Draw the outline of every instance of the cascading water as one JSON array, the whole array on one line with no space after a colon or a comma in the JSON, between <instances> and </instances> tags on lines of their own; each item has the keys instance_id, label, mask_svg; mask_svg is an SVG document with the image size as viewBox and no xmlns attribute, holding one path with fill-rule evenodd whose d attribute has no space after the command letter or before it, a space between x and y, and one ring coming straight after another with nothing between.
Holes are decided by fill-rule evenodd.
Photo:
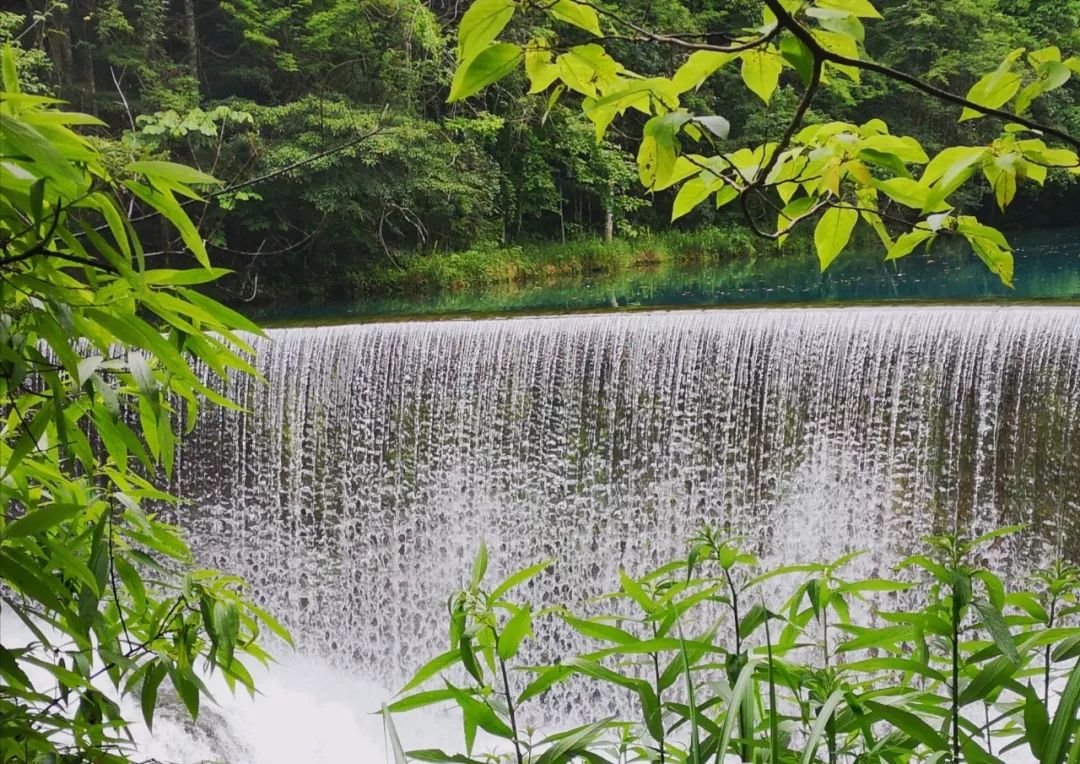
<instances>
[{"instance_id":1,"label":"cascading water","mask_svg":"<svg viewBox=\"0 0 1080 764\"><path fill-rule=\"evenodd\" d=\"M827 559L854 549L867 549L861 573L880 572L934 529L983 529L1020 521L1029 529L996 564L1016 573L1055 553L1080 560L1080 308L1068 307L866 308L692 311L451 322L396 323L275 331L255 345L267 383L239 377L227 392L250 413L208 409L178 458L176 491L194 502L182 519L203 562L243 575L294 632L302 649L390 687L444 647L445 597L465 578L480 537L487 538L496 574L551 556L559 566L527 590L531 602L572 604L616 587L619 567L635 573L675 557L700 523L726 524L753 539L768 563ZM539 658L551 660L575 648L562 633L539 633ZM594 701L567 697L567 709Z\"/></svg>"}]
</instances>

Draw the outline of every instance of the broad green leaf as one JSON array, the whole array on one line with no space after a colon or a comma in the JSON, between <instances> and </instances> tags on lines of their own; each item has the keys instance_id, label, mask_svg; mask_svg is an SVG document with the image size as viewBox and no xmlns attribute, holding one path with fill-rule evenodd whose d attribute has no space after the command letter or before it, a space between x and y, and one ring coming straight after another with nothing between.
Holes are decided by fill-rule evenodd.
<instances>
[{"instance_id":1,"label":"broad green leaf","mask_svg":"<svg viewBox=\"0 0 1080 764\"><path fill-rule=\"evenodd\" d=\"M930 159L915 138L889 135L873 135L862 140L860 147L873 150L881 153L894 155L906 163L926 164Z\"/></svg>"},{"instance_id":2,"label":"broad green leaf","mask_svg":"<svg viewBox=\"0 0 1080 764\"><path fill-rule=\"evenodd\" d=\"M717 115L709 116L695 116L692 123L703 126L707 131L720 140L724 140L729 136L731 127L730 122L724 117Z\"/></svg>"},{"instance_id":3,"label":"broad green leaf","mask_svg":"<svg viewBox=\"0 0 1080 764\"><path fill-rule=\"evenodd\" d=\"M530 94L538 93L547 89L559 76L559 67L555 64L552 52L535 41L526 47L524 55L526 74L530 82Z\"/></svg>"},{"instance_id":4,"label":"broad green leaf","mask_svg":"<svg viewBox=\"0 0 1080 764\"><path fill-rule=\"evenodd\" d=\"M448 102L459 101L477 93L489 85L501 79L515 69L524 53L519 46L507 43L503 43L490 46L479 53L474 58L459 65L452 84Z\"/></svg>"},{"instance_id":5,"label":"broad green leaf","mask_svg":"<svg viewBox=\"0 0 1080 764\"><path fill-rule=\"evenodd\" d=\"M1019 158L1015 153L996 157L983 165L983 171L992 188L998 207L1002 212L1011 203L1015 196L1017 189L1017 162Z\"/></svg>"},{"instance_id":6,"label":"broad green leaf","mask_svg":"<svg viewBox=\"0 0 1080 764\"><path fill-rule=\"evenodd\" d=\"M1012 52L997 69L981 78L967 93L967 100L982 106L994 109L1000 108L1015 96L1020 86L1022 79L1020 74L1011 71L1012 65L1024 49L1019 49ZM982 113L970 107L965 107L960 118L961 122L983 116Z\"/></svg>"},{"instance_id":7,"label":"broad green leaf","mask_svg":"<svg viewBox=\"0 0 1080 764\"><path fill-rule=\"evenodd\" d=\"M956 230L967 239L976 254L990 270L998 275L1006 286L1012 286L1014 263L1011 248L1000 231L980 223L974 217L962 216L958 220Z\"/></svg>"},{"instance_id":8,"label":"broad green leaf","mask_svg":"<svg viewBox=\"0 0 1080 764\"><path fill-rule=\"evenodd\" d=\"M820 265L820 269L823 273L847 245L858 219L858 212L850 207L840 206L834 206L827 209L817 224L814 234L814 242Z\"/></svg>"},{"instance_id":9,"label":"broad green leaf","mask_svg":"<svg viewBox=\"0 0 1080 764\"><path fill-rule=\"evenodd\" d=\"M457 54L459 65L469 63L490 45L512 18L515 10L515 3L511 0L474 0L462 17L458 27L458 45ZM450 100L456 100L452 95Z\"/></svg>"},{"instance_id":10,"label":"broad green leaf","mask_svg":"<svg viewBox=\"0 0 1080 764\"><path fill-rule=\"evenodd\" d=\"M682 185L673 203L671 218L672 222L687 214L723 185L723 180L708 172L704 172L699 175L688 180Z\"/></svg>"},{"instance_id":11,"label":"broad green leaf","mask_svg":"<svg viewBox=\"0 0 1080 764\"><path fill-rule=\"evenodd\" d=\"M857 17L872 18L881 18L880 14L869 0L815 0L815 5L820 8L831 9L845 12Z\"/></svg>"},{"instance_id":12,"label":"broad green leaf","mask_svg":"<svg viewBox=\"0 0 1080 764\"><path fill-rule=\"evenodd\" d=\"M518 698L518 702L521 703L544 692L552 686L567 679L575 673L575 667L564 665L558 665L542 670L535 679L527 685Z\"/></svg>"},{"instance_id":13,"label":"broad green leaf","mask_svg":"<svg viewBox=\"0 0 1080 764\"><path fill-rule=\"evenodd\" d=\"M140 691L140 703L143 717L148 729L152 730L153 720L157 702L157 694L161 683L167 673L166 666L158 662L154 662L146 673Z\"/></svg>"},{"instance_id":14,"label":"broad green leaf","mask_svg":"<svg viewBox=\"0 0 1080 764\"><path fill-rule=\"evenodd\" d=\"M15 58L15 54L10 42L6 42L2 54L2 81L4 90L9 93L16 94L20 93L20 88Z\"/></svg>"},{"instance_id":15,"label":"broad green leaf","mask_svg":"<svg viewBox=\"0 0 1080 764\"><path fill-rule=\"evenodd\" d=\"M178 230L185 244L204 268L211 268L203 239L187 214L175 198L170 190L150 187L133 181L128 181L124 184L140 199L150 205Z\"/></svg>"},{"instance_id":16,"label":"broad green leaf","mask_svg":"<svg viewBox=\"0 0 1080 764\"><path fill-rule=\"evenodd\" d=\"M572 0L556 0L556 2L548 8L548 12L554 17L598 36L602 34L599 23L599 19L596 10L589 6Z\"/></svg>"},{"instance_id":17,"label":"broad green leaf","mask_svg":"<svg viewBox=\"0 0 1080 764\"><path fill-rule=\"evenodd\" d=\"M623 67L608 54L602 46L592 43L574 47L557 57L556 63L559 67L561 80L571 89L589 97L596 97L616 82Z\"/></svg>"},{"instance_id":18,"label":"broad green leaf","mask_svg":"<svg viewBox=\"0 0 1080 764\"><path fill-rule=\"evenodd\" d=\"M786 33L781 39L779 49L782 56L798 73L804 84L808 84L811 80L814 63L813 54L804 42L790 33Z\"/></svg>"},{"instance_id":19,"label":"broad green leaf","mask_svg":"<svg viewBox=\"0 0 1080 764\"><path fill-rule=\"evenodd\" d=\"M734 54L710 51L695 51L679 68L672 79L675 86L676 91L680 93L695 89L719 69L738 57Z\"/></svg>"},{"instance_id":20,"label":"broad green leaf","mask_svg":"<svg viewBox=\"0 0 1080 764\"><path fill-rule=\"evenodd\" d=\"M934 232L925 228L916 228L909 232L902 235L896 239L895 243L888 251L886 260L894 260L899 259L908 255L919 245L935 236Z\"/></svg>"},{"instance_id":21,"label":"broad green leaf","mask_svg":"<svg viewBox=\"0 0 1080 764\"><path fill-rule=\"evenodd\" d=\"M1038 66L1038 79L1024 88L1017 97L1014 107L1016 113L1023 114L1035 99L1045 93L1058 88L1065 84L1071 77L1072 73L1068 66L1059 61L1049 60Z\"/></svg>"},{"instance_id":22,"label":"broad green leaf","mask_svg":"<svg viewBox=\"0 0 1080 764\"><path fill-rule=\"evenodd\" d=\"M768 104L778 85L783 66L781 56L768 50L760 50L756 49L740 54L742 60L741 75L745 85L765 103Z\"/></svg>"}]
</instances>

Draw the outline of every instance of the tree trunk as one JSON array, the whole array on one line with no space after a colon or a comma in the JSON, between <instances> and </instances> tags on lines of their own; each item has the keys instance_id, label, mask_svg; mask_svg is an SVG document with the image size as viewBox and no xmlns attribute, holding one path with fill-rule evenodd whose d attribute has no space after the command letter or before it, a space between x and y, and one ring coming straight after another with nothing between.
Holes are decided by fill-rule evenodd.
<instances>
[{"instance_id":1,"label":"tree trunk","mask_svg":"<svg viewBox=\"0 0 1080 764\"><path fill-rule=\"evenodd\" d=\"M73 67L73 54L69 29L65 23L63 28L58 27L49 30L47 40L47 48L52 64L54 82L60 92L65 94L68 87L75 84L69 81Z\"/></svg>"},{"instance_id":2,"label":"tree trunk","mask_svg":"<svg viewBox=\"0 0 1080 764\"><path fill-rule=\"evenodd\" d=\"M184 0L183 5L186 41L188 46L188 63L193 77L199 82L200 76L199 47L194 4L194 0Z\"/></svg>"},{"instance_id":3,"label":"tree trunk","mask_svg":"<svg viewBox=\"0 0 1080 764\"><path fill-rule=\"evenodd\" d=\"M604 234L603 239L605 243L612 243L614 232L614 219L613 208L614 204L613 195L609 194L605 200L604 209L605 220L604 218Z\"/></svg>"}]
</instances>

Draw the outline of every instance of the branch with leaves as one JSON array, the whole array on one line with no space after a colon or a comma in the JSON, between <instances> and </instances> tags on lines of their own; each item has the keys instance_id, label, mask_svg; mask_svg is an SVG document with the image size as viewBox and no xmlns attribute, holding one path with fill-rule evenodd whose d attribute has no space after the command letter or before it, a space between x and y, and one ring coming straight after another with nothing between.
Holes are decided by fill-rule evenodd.
<instances>
[{"instance_id":1,"label":"branch with leaves","mask_svg":"<svg viewBox=\"0 0 1080 764\"><path fill-rule=\"evenodd\" d=\"M975 83L966 95L957 94L865 57L863 22L881 17L871 0L762 0L760 25L737 32L684 35L650 30L609 8L587 1L475 0L461 20L451 101L471 97L523 64L533 94L549 92L549 105L569 93L576 94L600 141L614 121L632 111L646 116L636 159L641 183L653 193L678 186L671 219L677 219L711 198L718 208L740 199L744 216L755 233L782 242L796 224L816 217L814 239L822 271L847 247L860 220L880 238L888 260L900 259L945 233L964 237L981 260L1009 286L1013 277L1012 248L1001 232L958 210L954 194L973 178L984 177L1002 211L1014 200L1020 182L1043 184L1050 170L1080 174L1080 138L1028 116L1032 102L1080 74L1080 56L1065 57L1058 47L1012 51L998 67ZM885 122L877 118L860 125L841 122L807 124L815 98L842 77L857 84L866 71L960 108L959 122L988 117L1003 123L998 138L983 146L948 146L931 158L913 137L893 135ZM784 81L802 82L803 94L780 139L731 150L730 122L719 114L694 114L683 105L684 98L725 67L737 65L746 88L767 106ZM625 32L635 44L666 46L688 54L674 72L633 72L613 57L602 43ZM751 210L751 198L776 218L773 226ZM579 39L583 32L593 40L567 46L558 36ZM498 41L507 28L519 42ZM728 45L708 43L709 36L724 36ZM900 214L885 211L890 205L905 210Z\"/></svg>"}]
</instances>

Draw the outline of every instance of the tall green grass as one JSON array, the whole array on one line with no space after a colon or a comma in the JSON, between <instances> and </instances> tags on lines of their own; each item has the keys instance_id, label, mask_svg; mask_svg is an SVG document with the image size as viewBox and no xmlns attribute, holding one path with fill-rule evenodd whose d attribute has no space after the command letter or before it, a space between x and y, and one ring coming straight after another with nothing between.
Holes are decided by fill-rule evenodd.
<instances>
[{"instance_id":1,"label":"tall green grass","mask_svg":"<svg viewBox=\"0 0 1080 764\"><path fill-rule=\"evenodd\" d=\"M498 285L538 283L553 279L599 274L619 274L637 269L710 262L777 253L776 243L755 237L745 227L720 228L712 227L689 231L671 230L630 238L621 238L605 244L599 237L583 237L562 243L551 242L457 252L412 253L396 257L397 265L386 265L348 277L356 293L392 293L411 294L474 289ZM801 246L798 239L788 247Z\"/></svg>"},{"instance_id":2,"label":"tall green grass","mask_svg":"<svg viewBox=\"0 0 1080 764\"><path fill-rule=\"evenodd\" d=\"M846 572L857 555L766 570L743 542L705 528L690 543L685 556L635 578L621 570L619 590L592 603L604 612L587 618L559 606L537 610L510 595L534 576L551 575L552 561L539 562L493 587L487 583L488 555L482 542L469 585L448 600L448 650L425 664L385 710L387 716L433 705L456 706L462 715L464 736L461 752L396 749L395 761L538 764L658 762L662 764L720 764L731 757L755 764L912 764L916 762L997 764L1008 751L1020 750L1038 764L1075 764L1080 758L1080 569L1064 561L1054 562L1013 587L985 567L986 547L1017 529L1005 528L968 541L954 536L931 537L888 578L857 579ZM634 711L541 736L522 728L522 711L529 706L543 708L555 687L574 679L577 697L626 697ZM587 651L549 666L523 662L520 651L541 619L555 621L593 644ZM474 753L477 731L505 741L505 754ZM783 601L771 601L765 582L784 575L793 593ZM858 621L850 614L858 607L872 615ZM898 610L896 602L918 603Z\"/></svg>"}]
</instances>

